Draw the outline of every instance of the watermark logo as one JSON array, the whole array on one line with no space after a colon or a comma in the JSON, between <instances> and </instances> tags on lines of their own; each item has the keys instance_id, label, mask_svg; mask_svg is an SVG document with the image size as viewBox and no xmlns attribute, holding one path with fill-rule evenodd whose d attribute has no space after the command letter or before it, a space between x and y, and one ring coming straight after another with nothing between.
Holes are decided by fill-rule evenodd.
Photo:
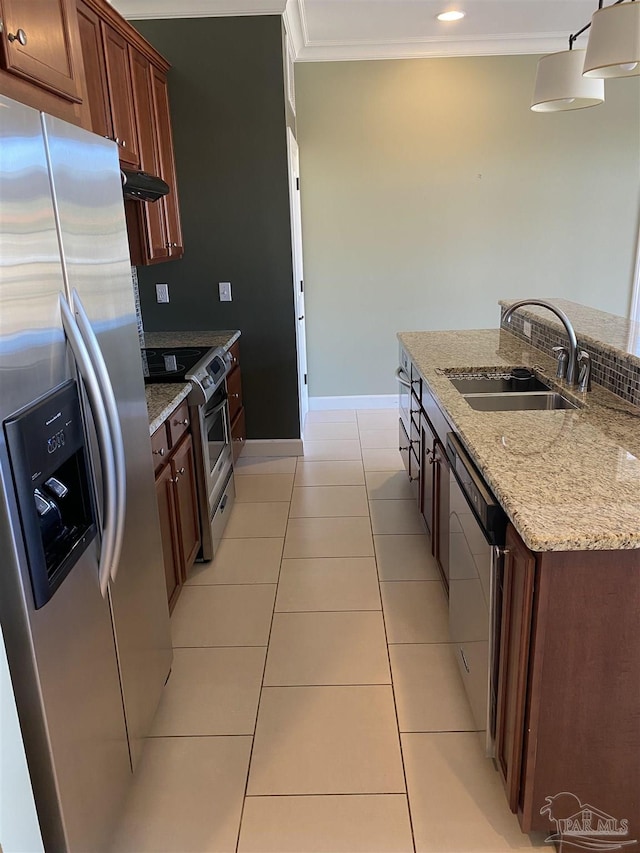
<instances>
[{"instance_id":1,"label":"watermark logo","mask_svg":"<svg viewBox=\"0 0 640 853\"><path fill-rule=\"evenodd\" d=\"M617 851L638 842L628 839L629 827L628 819L615 817L588 804L584 804L573 793L562 792L552 796L546 796L545 804L540 810L540 814L548 816L549 821L556 825L556 831L546 839L546 843L554 843L558 845L558 853L567 853L571 850L576 849L595 851Z\"/></svg>"}]
</instances>

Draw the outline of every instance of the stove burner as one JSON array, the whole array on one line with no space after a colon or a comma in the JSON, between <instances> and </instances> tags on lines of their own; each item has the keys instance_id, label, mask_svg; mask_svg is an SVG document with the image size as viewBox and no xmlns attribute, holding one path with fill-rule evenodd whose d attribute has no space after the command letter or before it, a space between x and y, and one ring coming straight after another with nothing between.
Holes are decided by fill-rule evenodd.
<instances>
[{"instance_id":1,"label":"stove burner","mask_svg":"<svg viewBox=\"0 0 640 853\"><path fill-rule=\"evenodd\" d=\"M178 382L184 380L186 376L210 349L206 347L168 347L164 348L142 349L144 378L146 382Z\"/></svg>"}]
</instances>

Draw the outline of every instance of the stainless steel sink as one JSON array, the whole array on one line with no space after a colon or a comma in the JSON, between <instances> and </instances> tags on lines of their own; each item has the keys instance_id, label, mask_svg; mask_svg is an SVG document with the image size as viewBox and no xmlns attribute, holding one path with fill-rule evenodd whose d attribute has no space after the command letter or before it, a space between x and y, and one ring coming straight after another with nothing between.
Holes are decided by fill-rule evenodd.
<instances>
[{"instance_id":1,"label":"stainless steel sink","mask_svg":"<svg viewBox=\"0 0 640 853\"><path fill-rule=\"evenodd\" d=\"M512 411L577 409L578 405L558 393L548 391L544 392L510 393L463 394L464 398L473 409L481 411Z\"/></svg>"},{"instance_id":2,"label":"stainless steel sink","mask_svg":"<svg viewBox=\"0 0 640 853\"><path fill-rule=\"evenodd\" d=\"M546 384L534 376L523 381L512 378L507 374L502 375L480 374L475 376L457 377L449 377L450 381L461 394L481 394L547 392L551 390Z\"/></svg>"}]
</instances>

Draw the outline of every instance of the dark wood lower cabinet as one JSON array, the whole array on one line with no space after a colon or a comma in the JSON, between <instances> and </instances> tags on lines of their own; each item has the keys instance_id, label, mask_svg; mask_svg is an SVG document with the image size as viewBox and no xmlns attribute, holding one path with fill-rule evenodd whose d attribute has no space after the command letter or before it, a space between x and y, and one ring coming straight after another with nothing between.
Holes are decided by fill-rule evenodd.
<instances>
[{"instance_id":1,"label":"dark wood lower cabinet","mask_svg":"<svg viewBox=\"0 0 640 853\"><path fill-rule=\"evenodd\" d=\"M514 813L517 809L520 791L527 690L527 679L532 617L535 559L510 525L507 532L503 582L503 593L497 709L496 740L496 761L505 786L509 806Z\"/></svg>"},{"instance_id":2,"label":"dark wood lower cabinet","mask_svg":"<svg viewBox=\"0 0 640 853\"><path fill-rule=\"evenodd\" d=\"M186 435L172 455L171 462L172 477L176 498L176 518L179 535L182 581L186 580L187 574L194 562L200 546L200 528L198 516L197 496L193 444L191 435Z\"/></svg>"},{"instance_id":3,"label":"dark wood lower cabinet","mask_svg":"<svg viewBox=\"0 0 640 853\"><path fill-rule=\"evenodd\" d=\"M193 444L191 434L183 431L177 444L168 450L168 425L166 421L152 437L152 448L156 458L156 491L160 521L167 592L170 613L174 607L184 582L200 548L201 540L198 512Z\"/></svg>"},{"instance_id":4,"label":"dark wood lower cabinet","mask_svg":"<svg viewBox=\"0 0 640 853\"><path fill-rule=\"evenodd\" d=\"M593 827L602 824L601 815L610 816L612 832L593 833L599 841L624 841L623 850L640 852L640 678L640 641L638 637L638 615L640 611L640 554L637 550L531 553L510 525L507 534L507 554L503 590L503 609L498 707L497 759L509 802L524 831L556 832L555 818L569 817L588 808L593 814Z\"/></svg>"},{"instance_id":5,"label":"dark wood lower cabinet","mask_svg":"<svg viewBox=\"0 0 640 853\"><path fill-rule=\"evenodd\" d=\"M182 581L180 563L179 545L175 527L176 510L173 479L171 465L165 465L156 479L155 483L160 522L163 555L168 602L170 613L173 609L179 594Z\"/></svg>"}]
</instances>

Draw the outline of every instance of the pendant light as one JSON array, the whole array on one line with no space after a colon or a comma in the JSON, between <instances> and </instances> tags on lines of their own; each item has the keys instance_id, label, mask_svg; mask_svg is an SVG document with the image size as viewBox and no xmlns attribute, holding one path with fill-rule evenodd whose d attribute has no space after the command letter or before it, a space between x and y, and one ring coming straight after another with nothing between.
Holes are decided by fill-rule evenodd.
<instances>
[{"instance_id":1,"label":"pendant light","mask_svg":"<svg viewBox=\"0 0 640 853\"><path fill-rule=\"evenodd\" d=\"M593 14L584 67L584 76L589 79L626 77L640 75L640 2L636 0L620 1L604 8L600 0L600 8Z\"/></svg>"},{"instance_id":2,"label":"pendant light","mask_svg":"<svg viewBox=\"0 0 640 853\"><path fill-rule=\"evenodd\" d=\"M538 112L553 112L580 109L604 103L604 79L588 79L582 76L586 50L572 49L573 42L570 38L570 50L543 56L538 62L535 86L530 110Z\"/></svg>"}]
</instances>

